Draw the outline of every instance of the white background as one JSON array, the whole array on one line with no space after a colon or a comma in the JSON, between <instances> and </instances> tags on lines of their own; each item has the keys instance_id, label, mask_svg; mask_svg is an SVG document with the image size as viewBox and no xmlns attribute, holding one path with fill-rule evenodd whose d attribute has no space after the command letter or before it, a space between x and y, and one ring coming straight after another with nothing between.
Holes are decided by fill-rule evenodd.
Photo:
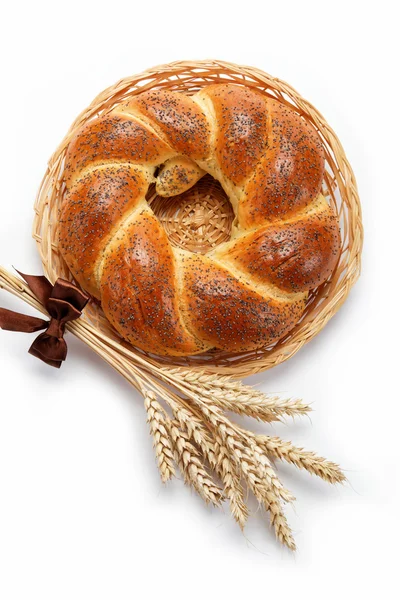
<instances>
[{"instance_id":1,"label":"white background","mask_svg":"<svg viewBox=\"0 0 400 600\"><path fill-rule=\"evenodd\" d=\"M79 342L68 335L69 359L59 372L26 354L33 337L0 331L0 597L5 600L40 599L216 598L275 597L298 599L395 597L397 589L399 517L399 324L399 142L398 25L393 2L310 1L260 2L98 2L9 2L3 8L0 40L1 70L0 177L1 184L0 261L5 266L39 274L41 266L31 236L32 204L48 158L77 114L106 86L154 65L178 59L216 58L256 66L289 82L320 110L340 137L356 174L363 207L365 238L362 276L342 309L323 332L289 362L254 379L265 390L303 398L314 405L313 418L274 427L273 431L341 463L351 483L336 489L290 467L281 467L282 478L298 497L295 509L287 512L300 549L295 556L278 546L261 512L251 519L243 536L227 512L207 508L177 479L164 488L159 481L141 399L122 379ZM18 310L30 310L1 291L0 305Z\"/></svg>"}]
</instances>

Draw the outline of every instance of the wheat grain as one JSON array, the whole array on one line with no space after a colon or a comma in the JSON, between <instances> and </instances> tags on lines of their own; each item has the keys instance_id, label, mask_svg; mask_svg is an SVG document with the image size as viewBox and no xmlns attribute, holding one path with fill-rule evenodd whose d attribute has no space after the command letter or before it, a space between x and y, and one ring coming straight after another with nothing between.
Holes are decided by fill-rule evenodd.
<instances>
[{"instance_id":1,"label":"wheat grain","mask_svg":"<svg viewBox=\"0 0 400 600\"><path fill-rule=\"evenodd\" d=\"M200 419L192 412L185 407L179 405L172 408L175 417L178 421L181 428L188 432L189 436L199 447L212 468L216 467L217 462L215 454L214 444L204 425L204 422Z\"/></svg>"},{"instance_id":2,"label":"wheat grain","mask_svg":"<svg viewBox=\"0 0 400 600\"><path fill-rule=\"evenodd\" d=\"M291 531L284 514L280 499L292 501L292 497L290 493L285 490L282 485L276 477L266 476L265 470L261 467L260 463L256 463L254 457L254 450L252 454L248 448L243 448L241 444L232 436L228 436L227 440L250 488L256 498L270 515L270 521L274 528L276 536L281 542L288 546L291 550L295 550L295 543Z\"/></svg>"},{"instance_id":3,"label":"wheat grain","mask_svg":"<svg viewBox=\"0 0 400 600\"><path fill-rule=\"evenodd\" d=\"M268 458L263 449L257 446L255 435L250 432L233 425L223 414L217 406L210 406L203 402L198 401L200 407L206 418L208 418L218 432L224 443L231 452L246 477L257 478L259 482L264 482L266 486L274 489L278 496L287 502L291 502L295 499L290 492L286 490L277 477Z\"/></svg>"},{"instance_id":4,"label":"wheat grain","mask_svg":"<svg viewBox=\"0 0 400 600\"><path fill-rule=\"evenodd\" d=\"M147 414L147 420L150 426L150 430L153 437L156 457L162 481L165 482L173 477L175 473L173 466L173 453L171 444L166 427L166 416L165 412L161 406L157 401L156 396L153 391L145 390L144 395L145 402L145 407Z\"/></svg>"},{"instance_id":5,"label":"wheat grain","mask_svg":"<svg viewBox=\"0 0 400 600\"><path fill-rule=\"evenodd\" d=\"M240 461L240 465L250 489L259 502L270 515L270 522L274 528L276 536L281 542L288 546L291 550L295 550L295 544L292 533L288 524L279 498L288 496L291 501L291 494L285 491L279 481L279 486L271 479L261 479L259 470L254 468L254 464L252 461L246 462L247 453L244 453L244 457Z\"/></svg>"},{"instance_id":6,"label":"wheat grain","mask_svg":"<svg viewBox=\"0 0 400 600\"><path fill-rule=\"evenodd\" d=\"M185 407L180 406L172 408L180 426L198 446L209 463L223 483L224 494L230 504L230 509L233 516L243 530L248 515L248 510L244 501L244 493L243 488L240 482L240 473L229 458L229 454L219 438L213 443L212 439L204 426L203 421Z\"/></svg>"},{"instance_id":7,"label":"wheat grain","mask_svg":"<svg viewBox=\"0 0 400 600\"><path fill-rule=\"evenodd\" d=\"M205 469L199 458L199 453L190 441L189 437L184 431L180 429L178 421L169 421L167 425L170 433L173 445L175 460L178 465L186 483L193 486L206 503L210 502L215 506L219 506L223 498L222 490L215 484Z\"/></svg>"},{"instance_id":8,"label":"wheat grain","mask_svg":"<svg viewBox=\"0 0 400 600\"><path fill-rule=\"evenodd\" d=\"M204 399L212 402L219 407L242 415L246 415L265 422L270 422L278 420L283 416L297 416L306 414L312 409L300 399L283 399L277 396L269 396L228 376L219 376L187 371L182 372L177 369L162 369L162 373L171 375L187 386L191 392L199 395Z\"/></svg>"},{"instance_id":9,"label":"wheat grain","mask_svg":"<svg viewBox=\"0 0 400 600\"><path fill-rule=\"evenodd\" d=\"M270 514L270 521L274 528L277 538L291 549L295 550L295 543L281 505L280 498L292 500L292 496L282 485L273 473L266 468L269 461L262 461L255 456L255 450L263 455L256 443L254 433L246 437L244 430L232 427L216 406L209 407L201 402L199 403L204 413L217 430L224 444L240 469L250 489L260 503Z\"/></svg>"},{"instance_id":10,"label":"wheat grain","mask_svg":"<svg viewBox=\"0 0 400 600\"><path fill-rule=\"evenodd\" d=\"M278 437L260 436L255 436L259 445L264 448L269 455L278 459L283 460L309 472L332 484L345 482L346 478L340 468L337 464L317 455L313 452L294 446L291 442L282 440Z\"/></svg>"},{"instance_id":11,"label":"wheat grain","mask_svg":"<svg viewBox=\"0 0 400 600\"><path fill-rule=\"evenodd\" d=\"M244 527L249 515L247 507L244 500L244 492L243 487L240 481L240 471L235 463L233 463L226 447L219 436L216 436L215 453L217 459L216 470L224 485L224 492L230 504L230 511L242 530Z\"/></svg>"},{"instance_id":12,"label":"wheat grain","mask_svg":"<svg viewBox=\"0 0 400 600\"><path fill-rule=\"evenodd\" d=\"M291 550L295 552L296 546L292 532L289 526L280 504L276 499L274 494L267 493L264 502L264 508L270 513L270 523L274 528L277 539Z\"/></svg>"},{"instance_id":13,"label":"wheat grain","mask_svg":"<svg viewBox=\"0 0 400 600\"><path fill-rule=\"evenodd\" d=\"M249 416L261 421L268 422L278 421L284 416L294 417L306 414L312 409L299 399L282 399L278 397L268 397L258 392L250 393L243 393L242 391L224 390L220 389L212 390L198 386L193 386L196 392L202 395L205 399L210 400L217 406L225 410L241 415Z\"/></svg>"},{"instance_id":14,"label":"wheat grain","mask_svg":"<svg viewBox=\"0 0 400 600\"><path fill-rule=\"evenodd\" d=\"M255 464L259 465L258 472L261 479L266 484L267 488L273 489L277 496L279 496L284 502L291 503L295 501L295 497L284 487L273 468L271 463L263 448L256 443L255 438L249 437L249 447L245 449L245 454L248 455L251 448L250 458L251 457Z\"/></svg>"}]
</instances>

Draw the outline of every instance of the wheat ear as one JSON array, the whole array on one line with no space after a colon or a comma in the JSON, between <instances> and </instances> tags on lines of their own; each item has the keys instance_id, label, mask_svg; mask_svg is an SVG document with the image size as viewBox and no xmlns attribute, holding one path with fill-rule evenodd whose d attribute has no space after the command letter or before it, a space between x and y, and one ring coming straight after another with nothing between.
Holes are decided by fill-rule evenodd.
<instances>
[{"instance_id":1,"label":"wheat ear","mask_svg":"<svg viewBox=\"0 0 400 600\"><path fill-rule=\"evenodd\" d=\"M240 471L232 462L226 449L221 440L217 435L214 444L202 421L192 412L184 407L179 407L173 411L182 429L186 430L189 436L196 444L200 449L210 465L215 471L222 482L224 494L230 505L230 509L233 516L243 530L248 517L248 510L244 500L244 492L243 487L240 482Z\"/></svg>"},{"instance_id":2,"label":"wheat ear","mask_svg":"<svg viewBox=\"0 0 400 600\"><path fill-rule=\"evenodd\" d=\"M216 470L223 483L225 495L229 501L230 506L230 510L234 518L242 530L243 530L249 515L249 512L244 497L244 490L240 480L240 469L234 461L232 461L229 451L223 443L221 438L216 435L215 452L217 459Z\"/></svg>"},{"instance_id":3,"label":"wheat ear","mask_svg":"<svg viewBox=\"0 0 400 600\"><path fill-rule=\"evenodd\" d=\"M347 479L337 464L317 455L313 452L295 446L289 441L284 441L278 437L260 436L255 436L259 445L273 458L283 460L309 472L332 484L337 483L342 483Z\"/></svg>"},{"instance_id":4,"label":"wheat ear","mask_svg":"<svg viewBox=\"0 0 400 600\"><path fill-rule=\"evenodd\" d=\"M187 386L193 391L213 402L217 407L242 415L249 416L261 421L270 422L279 420L284 416L296 417L304 415L311 411L310 406L298 399L283 399L277 396L268 396L254 388L228 376L219 376L187 371L182 372L177 369L161 369L164 375L168 374L181 381L183 387Z\"/></svg>"},{"instance_id":5,"label":"wheat ear","mask_svg":"<svg viewBox=\"0 0 400 600\"><path fill-rule=\"evenodd\" d=\"M179 426L179 421L169 421L167 425L172 441L175 454L175 462L177 463L186 483L193 486L206 503L211 503L215 506L220 506L221 502L224 497L222 491L212 479L205 469L199 458L200 454L190 441L189 437Z\"/></svg>"},{"instance_id":6,"label":"wheat ear","mask_svg":"<svg viewBox=\"0 0 400 600\"><path fill-rule=\"evenodd\" d=\"M170 479L175 475L173 464L173 452L169 434L167 430L167 418L164 410L158 402L154 392L147 390L144 392L145 406L147 414L147 419L154 442L154 447L157 461L162 481L165 482Z\"/></svg>"}]
</instances>

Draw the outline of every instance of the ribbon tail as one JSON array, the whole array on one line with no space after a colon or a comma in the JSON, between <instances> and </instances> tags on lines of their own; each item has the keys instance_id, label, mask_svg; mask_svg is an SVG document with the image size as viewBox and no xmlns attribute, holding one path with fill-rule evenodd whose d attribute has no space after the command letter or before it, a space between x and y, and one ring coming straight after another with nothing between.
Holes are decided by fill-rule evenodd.
<instances>
[{"instance_id":1,"label":"ribbon tail","mask_svg":"<svg viewBox=\"0 0 400 600\"><path fill-rule=\"evenodd\" d=\"M40 353L36 351L36 348L31 346L31 347L28 352L33 356L41 360L46 364L53 367L58 368L60 368L62 364L62 360L56 360L48 358L44 356Z\"/></svg>"},{"instance_id":2,"label":"ribbon tail","mask_svg":"<svg viewBox=\"0 0 400 600\"><path fill-rule=\"evenodd\" d=\"M58 338L48 334L47 331L39 335L33 342L29 350L29 353L49 365L54 367L59 368L64 360L66 359L67 353L67 345L63 337Z\"/></svg>"},{"instance_id":3,"label":"ribbon tail","mask_svg":"<svg viewBox=\"0 0 400 600\"><path fill-rule=\"evenodd\" d=\"M4 308L0 308L0 328L4 330L19 332L31 333L48 328L48 321L35 317L15 312Z\"/></svg>"},{"instance_id":4,"label":"ribbon tail","mask_svg":"<svg viewBox=\"0 0 400 600\"><path fill-rule=\"evenodd\" d=\"M49 299L52 293L53 287L49 280L44 276L38 276L25 274L15 269L20 276L25 280L28 286L33 293L42 304L46 307Z\"/></svg>"}]
</instances>

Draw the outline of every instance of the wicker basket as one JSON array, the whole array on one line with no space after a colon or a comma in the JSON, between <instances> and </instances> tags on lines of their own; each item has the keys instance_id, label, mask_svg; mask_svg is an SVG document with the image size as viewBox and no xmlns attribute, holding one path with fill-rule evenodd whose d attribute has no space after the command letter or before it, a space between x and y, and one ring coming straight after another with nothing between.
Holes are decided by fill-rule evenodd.
<instances>
[{"instance_id":1,"label":"wicker basket","mask_svg":"<svg viewBox=\"0 0 400 600\"><path fill-rule=\"evenodd\" d=\"M329 202L335 205L340 219L342 241L340 258L335 271L329 280L311 293L303 316L291 332L272 346L255 351L238 354L222 352L209 352L195 357L171 359L149 355L123 342L105 318L100 306L94 300L86 310L84 319L105 337L136 355L142 355L153 364L160 366L173 364L210 373L222 373L243 377L268 369L288 359L317 334L341 306L359 275L363 234L359 199L353 171L335 134L319 112L286 83L254 68L213 60L193 62L177 62L156 67L141 74L126 78L101 93L75 120L66 136L51 158L36 200L33 236L37 242L45 273L53 283L58 277L73 279L58 250L57 227L59 206L64 190L62 179L64 158L68 144L75 131L91 118L108 111L127 98L152 88L166 88L191 94L210 83L231 82L252 87L292 107L318 130L325 149L326 169L323 191ZM203 242L210 245L224 241L229 234L233 215L221 189L211 179L203 181L183 196L161 204L150 189L149 199L156 213L164 224L172 243L204 252ZM218 221L218 227L210 231L206 229L192 236L182 235L185 216L200 223L205 211L211 212Z\"/></svg>"}]
</instances>

